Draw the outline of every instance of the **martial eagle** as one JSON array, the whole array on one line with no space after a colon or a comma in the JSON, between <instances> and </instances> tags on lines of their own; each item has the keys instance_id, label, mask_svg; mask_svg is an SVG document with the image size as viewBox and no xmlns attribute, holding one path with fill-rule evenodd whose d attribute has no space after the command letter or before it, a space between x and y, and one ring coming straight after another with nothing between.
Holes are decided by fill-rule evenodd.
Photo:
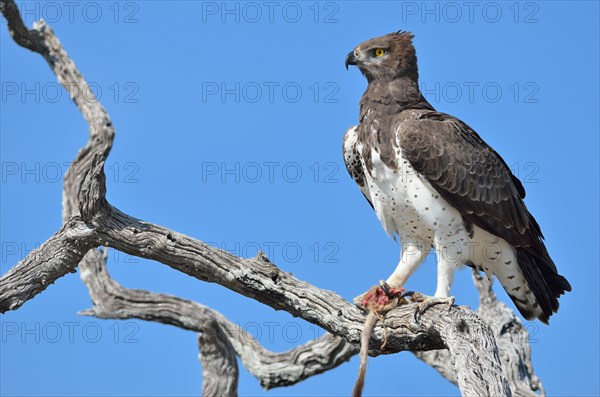
<instances>
[{"instance_id":1,"label":"martial eagle","mask_svg":"<svg viewBox=\"0 0 600 397\"><path fill-rule=\"evenodd\" d=\"M344 136L343 151L346 168L373 208L388 235L397 235L402 243L400 262L387 281L390 286L400 289L432 248L436 251L438 264L436 292L430 302L453 302L450 292L455 269L464 264L484 271L488 277L496 276L525 319L537 318L546 323L559 306L558 297L571 289L569 282L560 275L544 244L540 227L523 202L526 190L497 152L492 148L470 127L456 117L436 111L419 90L417 58L410 32L396 32L363 42L346 56L346 65L356 65L369 82L360 102L359 124L349 129Z\"/></svg>"}]
</instances>

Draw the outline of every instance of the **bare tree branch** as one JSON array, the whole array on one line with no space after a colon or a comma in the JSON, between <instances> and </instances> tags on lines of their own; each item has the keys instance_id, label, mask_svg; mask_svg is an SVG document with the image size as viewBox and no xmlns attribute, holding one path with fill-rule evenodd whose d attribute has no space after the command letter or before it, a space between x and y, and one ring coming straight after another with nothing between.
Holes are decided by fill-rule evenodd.
<instances>
[{"instance_id":1,"label":"bare tree branch","mask_svg":"<svg viewBox=\"0 0 600 397\"><path fill-rule=\"evenodd\" d=\"M532 397L546 395L540 380L535 374L532 366L528 332L514 312L507 307L504 303L497 300L492 288L492 282L481 275L479 271L473 269L473 278L480 295L480 306L476 312L480 318L488 323L494 334L499 349L503 372L507 377L513 396ZM432 351L422 351L414 352L416 356L431 366L452 383L457 384L457 380L451 355L448 350L436 350Z\"/></svg>"},{"instance_id":2,"label":"bare tree branch","mask_svg":"<svg viewBox=\"0 0 600 397\"><path fill-rule=\"evenodd\" d=\"M202 395L206 397L212 396L219 397L237 397L238 378L239 376L235 352L229 341L222 331L218 323L213 321L205 324L206 331L200 334L198 340L200 351L199 357L202 364L203 372Z\"/></svg>"},{"instance_id":3,"label":"bare tree branch","mask_svg":"<svg viewBox=\"0 0 600 397\"><path fill-rule=\"evenodd\" d=\"M329 334L284 353L274 353L267 350L245 330L227 319L221 314L200 304L168 295L124 288L108 275L101 251L93 250L94 259L90 262L81 264L81 276L90 293L95 306L79 314L95 316L99 318L122 319L134 318L167 324L202 333L210 332L210 324L219 328L239 357L246 368L258 379L264 388L269 389L274 387L291 385L309 377L336 367L357 353L357 348L341 338Z\"/></svg>"},{"instance_id":4,"label":"bare tree branch","mask_svg":"<svg viewBox=\"0 0 600 397\"><path fill-rule=\"evenodd\" d=\"M0 277L0 312L3 313L9 310L16 310L25 302L44 290L56 280L66 274L75 272L78 264L88 250L96 245L94 241L94 231L90 228L78 217L73 217L58 231L41 246L31 251L29 255Z\"/></svg>"},{"instance_id":5,"label":"bare tree branch","mask_svg":"<svg viewBox=\"0 0 600 397\"><path fill-rule=\"evenodd\" d=\"M288 385L335 367L356 353L365 315L335 293L314 287L280 270L263 255L248 259L240 258L179 233L126 215L107 202L103 166L114 139L114 129L106 111L93 95L84 79L52 31L44 22L36 23L31 31L25 27L13 0L0 0L0 9L7 20L10 33L17 43L44 56L60 82L68 91L90 126L90 140L80 151L65 177L63 200L63 227L43 245L0 278L0 311L15 310L64 274L73 271L80 260L82 277L88 286L95 307L83 313L104 318L138 318L165 323L200 332L201 356L205 373L204 393L219 395L233 395L237 386L237 370L233 350L265 388ZM496 332L469 309L461 307L434 307L425 313L417 325L413 319L413 307L404 306L390 312L385 320L388 333L386 349L380 350L384 332L380 324L374 329L370 347L370 355L389 354L404 350L436 352L419 354L427 362L443 360L445 364L435 363L433 367L459 386L464 396L495 395L511 395L510 383L515 391L542 388L531 367L527 339L512 340L520 349L514 358L500 360L494 334L518 339L524 335L519 321L509 333ZM218 313L201 305L171 296L124 289L108 276L99 246L113 247L125 253L158 261L200 280L217 283L246 296L320 326L332 333L287 352L278 354L267 351L256 341ZM487 302L486 313L498 309L497 302ZM510 375L507 381L503 374L502 365ZM514 347L507 338L506 351ZM214 377L223 376L222 383Z\"/></svg>"},{"instance_id":6,"label":"bare tree branch","mask_svg":"<svg viewBox=\"0 0 600 397\"><path fill-rule=\"evenodd\" d=\"M216 322L227 336L235 351L244 365L260 382L265 389L293 384L313 375L327 371L346 361L358 352L357 347L346 343L343 339L329 334L284 353L273 353L265 349L250 335L217 312L196 303L166 295L156 294L138 290L129 290L122 287L111 278L103 264L82 272L82 277L90 292L96 307L81 313L102 318L124 319L135 318L169 324L193 331L206 332L204 324ZM488 302L477 310L481 317L493 317L492 328L499 342L501 360L505 373L519 374L519 377L509 376L510 386L514 396L545 395L539 384L522 381L531 378L539 382L533 373L530 360L527 333L520 323L514 323L516 316L504 304L496 300L487 280L482 278L476 273L482 301ZM453 361L448 350L434 350L436 351L414 352L417 356L437 370L452 383L457 384ZM507 330L506 324L512 324L511 332L520 332L522 338L506 340L507 332L500 333L502 329ZM505 313L499 316L497 306L504 307Z\"/></svg>"},{"instance_id":7,"label":"bare tree branch","mask_svg":"<svg viewBox=\"0 0 600 397\"><path fill-rule=\"evenodd\" d=\"M511 385L513 396L545 396L546 394L540 379L535 375L532 364L528 332L514 312L503 303L497 300L492 288L492 282L478 272L474 271L473 278L480 294L480 307L476 313L489 324L493 332L500 351L505 353L501 355L503 371Z\"/></svg>"},{"instance_id":8,"label":"bare tree branch","mask_svg":"<svg viewBox=\"0 0 600 397\"><path fill-rule=\"evenodd\" d=\"M43 55L44 49L40 44L39 32L35 29L31 30L27 29L20 15L18 8L14 2L10 0L0 0L0 11L4 16L7 22L9 31L15 42L21 46Z\"/></svg>"},{"instance_id":9,"label":"bare tree branch","mask_svg":"<svg viewBox=\"0 0 600 397\"><path fill-rule=\"evenodd\" d=\"M78 216L78 196L85 176L95 155L100 153L105 159L111 148L114 136L114 128L106 111L94 95L83 77L50 27L43 21L37 22L31 30L26 28L21 18L18 8L13 0L0 0L0 10L6 19L9 31L16 43L43 56L59 81L68 92L90 126L90 138L88 144L79 151L75 160L65 175L65 181L63 191L63 221L65 225L43 245L35 250L0 278L0 313L16 309L52 284L56 279L75 271L77 264L89 249L99 245L93 242L93 232Z\"/></svg>"}]
</instances>

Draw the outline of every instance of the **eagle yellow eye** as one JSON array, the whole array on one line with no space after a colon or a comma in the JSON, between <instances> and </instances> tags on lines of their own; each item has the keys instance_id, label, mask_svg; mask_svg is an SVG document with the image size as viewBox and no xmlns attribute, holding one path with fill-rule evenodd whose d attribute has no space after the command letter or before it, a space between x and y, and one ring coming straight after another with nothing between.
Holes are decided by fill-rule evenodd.
<instances>
[{"instance_id":1,"label":"eagle yellow eye","mask_svg":"<svg viewBox=\"0 0 600 397\"><path fill-rule=\"evenodd\" d=\"M385 54L385 50L381 48L377 48L375 51L375 55L378 57L380 57L384 55Z\"/></svg>"}]
</instances>

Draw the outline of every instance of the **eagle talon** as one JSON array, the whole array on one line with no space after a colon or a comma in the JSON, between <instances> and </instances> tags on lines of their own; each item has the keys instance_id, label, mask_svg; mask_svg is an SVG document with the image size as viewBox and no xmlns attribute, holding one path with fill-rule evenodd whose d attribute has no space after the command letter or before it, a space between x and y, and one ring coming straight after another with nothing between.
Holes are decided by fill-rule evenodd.
<instances>
[{"instance_id":1,"label":"eagle talon","mask_svg":"<svg viewBox=\"0 0 600 397\"><path fill-rule=\"evenodd\" d=\"M390 292L390 288L391 288L388 283L382 280L379 281L379 286L390 300L394 299L397 296L395 296Z\"/></svg>"},{"instance_id":2,"label":"eagle talon","mask_svg":"<svg viewBox=\"0 0 600 397\"><path fill-rule=\"evenodd\" d=\"M449 311L454 304L455 300L454 296L444 298L438 297L430 297L417 292L418 293L413 294L413 298L410 299L414 302L418 302L414 315L415 323L420 324L421 318L425 311L435 305L441 304L448 305L448 309ZM417 300L414 299L415 295L417 295Z\"/></svg>"}]
</instances>

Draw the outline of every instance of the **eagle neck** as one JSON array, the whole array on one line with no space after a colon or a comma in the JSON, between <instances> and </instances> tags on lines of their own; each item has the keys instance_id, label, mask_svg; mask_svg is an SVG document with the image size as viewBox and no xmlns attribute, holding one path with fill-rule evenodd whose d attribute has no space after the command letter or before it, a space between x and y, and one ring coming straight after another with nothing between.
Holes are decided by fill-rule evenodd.
<instances>
[{"instance_id":1,"label":"eagle neck","mask_svg":"<svg viewBox=\"0 0 600 397\"><path fill-rule=\"evenodd\" d=\"M418 81L406 76L390 79L379 79L369 82L366 90L361 100L361 108L378 108L377 104L384 104L386 108L387 113L395 114L410 109L420 109L435 110L424 97L421 92L418 85Z\"/></svg>"}]
</instances>

